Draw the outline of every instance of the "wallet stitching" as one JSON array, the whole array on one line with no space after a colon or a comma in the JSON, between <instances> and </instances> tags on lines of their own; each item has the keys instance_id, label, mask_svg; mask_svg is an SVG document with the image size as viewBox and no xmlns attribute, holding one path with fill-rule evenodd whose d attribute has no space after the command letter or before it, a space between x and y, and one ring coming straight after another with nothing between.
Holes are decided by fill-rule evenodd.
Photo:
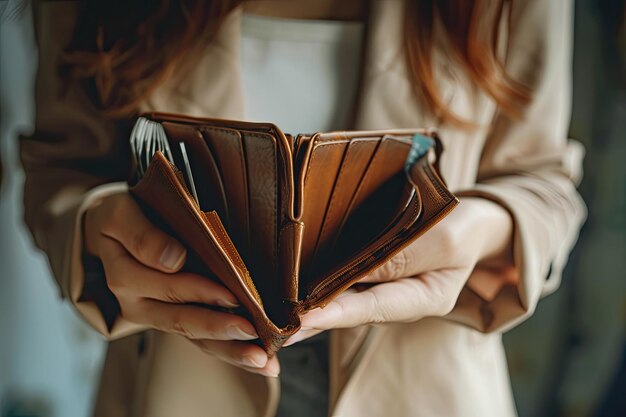
<instances>
[{"instance_id":1,"label":"wallet stitching","mask_svg":"<svg viewBox=\"0 0 626 417\"><path fill-rule=\"evenodd\" d=\"M237 254L234 260L239 266L245 270L247 269L241 260L240 257L231 240L224 232L222 228L211 225L212 229L216 231L217 237L220 241L221 244L229 247L233 253ZM205 211L204 216L208 217ZM210 224L210 220L209 221Z\"/></svg>"},{"instance_id":2,"label":"wallet stitching","mask_svg":"<svg viewBox=\"0 0 626 417\"><path fill-rule=\"evenodd\" d=\"M235 129L222 128L210 126L203 126L202 129L204 130L222 132L231 135L236 134L234 133L241 135L240 131L239 131Z\"/></svg>"},{"instance_id":3,"label":"wallet stitching","mask_svg":"<svg viewBox=\"0 0 626 417\"><path fill-rule=\"evenodd\" d=\"M437 191L441 196L445 196L447 198L443 201L448 201L452 199L453 198L450 192L447 191L442 185L440 180L434 176L431 170L429 164L426 169L424 169L425 172L435 187Z\"/></svg>"},{"instance_id":4,"label":"wallet stitching","mask_svg":"<svg viewBox=\"0 0 626 417\"><path fill-rule=\"evenodd\" d=\"M288 229L292 229L295 228L295 223L290 223L283 227L282 227L279 233L278 242L278 254L281 254L282 240L283 233ZM290 281L295 281L296 285L296 293L297 294L298 288L298 284L297 280L294 280L294 276L292 271L290 278L289 276ZM292 254L291 266L293 267L294 262L293 261L293 256ZM296 299L299 297L296 295Z\"/></svg>"}]
</instances>

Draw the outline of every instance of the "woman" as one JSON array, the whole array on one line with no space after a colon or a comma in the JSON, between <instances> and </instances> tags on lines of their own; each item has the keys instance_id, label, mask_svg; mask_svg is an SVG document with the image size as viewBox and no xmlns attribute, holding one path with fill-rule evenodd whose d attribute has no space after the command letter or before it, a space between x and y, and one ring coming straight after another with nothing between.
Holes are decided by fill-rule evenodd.
<instances>
[{"instance_id":1,"label":"woman","mask_svg":"<svg viewBox=\"0 0 626 417\"><path fill-rule=\"evenodd\" d=\"M570 96L569 75L571 5L569 1L426 2L417 0L327 1L204 2L196 1L78 5L71 2L44 2L35 8L40 54L36 93L36 133L22 141L22 158L26 173L26 219L38 245L46 252L61 289L87 321L110 340L95 416L274 415L280 403L280 415L399 416L502 416L515 415L500 334L530 315L541 296L554 290L586 212L574 187L580 176L581 148L566 139ZM195 302L228 307L238 302L224 287L195 275L178 272L186 259L185 248L151 224L128 195L124 181L131 167L127 137L135 113L153 110L235 119L276 117L300 130L437 127L446 147L441 169L451 189L461 198L461 205L433 229L364 281L375 284L360 292L352 291L303 317L303 328L278 355L288 363L281 398L279 386L280 359L269 358L251 340L256 337L253 326L241 317L191 305ZM289 361L288 355L319 332L312 342L315 352L304 357L328 359L327 375ZM297 384L314 389L328 382L328 397L323 389L294 406ZM297 66L312 56L320 58L320 65ZM318 81L303 82L297 71L305 72ZM356 22L362 29L345 29ZM352 39L345 48L344 34Z\"/></svg>"}]
</instances>

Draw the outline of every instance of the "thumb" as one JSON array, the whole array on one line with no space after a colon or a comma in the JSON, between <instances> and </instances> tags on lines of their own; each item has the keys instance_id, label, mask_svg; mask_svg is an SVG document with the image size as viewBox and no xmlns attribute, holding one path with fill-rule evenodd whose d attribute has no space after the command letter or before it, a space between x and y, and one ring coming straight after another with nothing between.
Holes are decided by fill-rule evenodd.
<instances>
[{"instance_id":1,"label":"thumb","mask_svg":"<svg viewBox=\"0 0 626 417\"><path fill-rule=\"evenodd\" d=\"M368 283L374 283L391 281L405 277L406 255L404 249L394 256L388 261L361 279L359 282Z\"/></svg>"},{"instance_id":2,"label":"thumb","mask_svg":"<svg viewBox=\"0 0 626 417\"><path fill-rule=\"evenodd\" d=\"M133 257L146 266L164 272L177 272L183 265L186 258L186 250L179 242L156 227L148 220L134 200L127 194L120 194L108 208L109 216L101 228L102 234L119 241Z\"/></svg>"}]
</instances>

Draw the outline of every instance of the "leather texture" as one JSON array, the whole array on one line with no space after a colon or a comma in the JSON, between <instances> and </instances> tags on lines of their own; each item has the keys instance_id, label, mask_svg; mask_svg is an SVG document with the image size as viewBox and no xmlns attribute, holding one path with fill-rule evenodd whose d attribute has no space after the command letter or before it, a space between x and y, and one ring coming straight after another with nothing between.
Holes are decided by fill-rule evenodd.
<instances>
[{"instance_id":1,"label":"leather texture","mask_svg":"<svg viewBox=\"0 0 626 417\"><path fill-rule=\"evenodd\" d=\"M434 132L415 129L318 133L311 135L288 136L273 124L197 118L165 113L150 113L142 116L163 126L173 155L173 164L158 150L143 175L132 180L130 190L148 216L187 247L190 253L184 269L218 280L231 290L241 302L238 312L250 319L258 332L260 344L271 355L278 351L287 339L300 328L299 316L316 307L322 307L365 275L377 268L439 221L456 206L458 200L447 188L434 166L442 148ZM427 153L404 170L414 134L429 136L438 142L437 153ZM180 142L184 143L198 198L188 189L188 181L176 154Z\"/></svg>"}]
</instances>

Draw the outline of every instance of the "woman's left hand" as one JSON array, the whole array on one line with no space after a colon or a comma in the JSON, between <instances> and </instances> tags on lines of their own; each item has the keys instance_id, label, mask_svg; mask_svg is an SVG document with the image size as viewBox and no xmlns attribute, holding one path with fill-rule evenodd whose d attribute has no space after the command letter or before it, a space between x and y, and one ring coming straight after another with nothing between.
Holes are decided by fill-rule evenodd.
<instances>
[{"instance_id":1,"label":"woman's left hand","mask_svg":"<svg viewBox=\"0 0 626 417\"><path fill-rule=\"evenodd\" d=\"M428 316L444 316L452 310L461 291L470 276L491 287L500 280L505 282L512 268L511 242L512 238L512 220L509 214L502 206L485 199L471 197L463 199L456 209L435 226L384 265L329 303L326 307L315 309L302 316L302 328L287 341L286 346L308 338L322 331L337 328L348 328L366 324L396 322L412 322Z\"/></svg>"}]
</instances>

